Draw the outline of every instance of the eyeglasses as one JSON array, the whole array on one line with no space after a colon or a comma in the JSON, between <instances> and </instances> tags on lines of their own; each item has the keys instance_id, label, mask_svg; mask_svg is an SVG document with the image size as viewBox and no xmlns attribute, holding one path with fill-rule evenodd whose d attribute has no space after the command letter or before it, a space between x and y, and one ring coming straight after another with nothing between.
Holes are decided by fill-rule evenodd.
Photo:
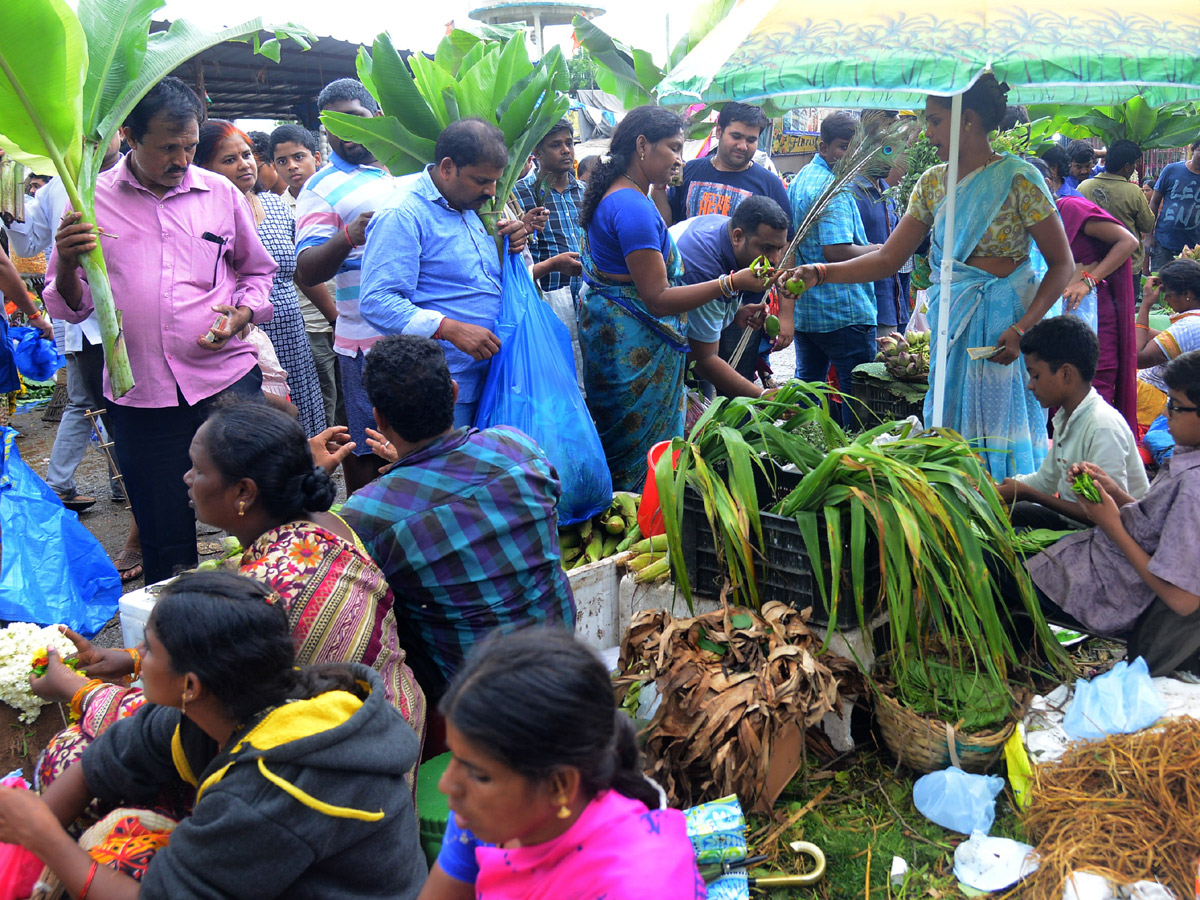
<instances>
[{"instance_id":1,"label":"eyeglasses","mask_svg":"<svg viewBox=\"0 0 1200 900\"><path fill-rule=\"evenodd\" d=\"M1173 399L1169 399L1166 405L1167 414L1182 413L1195 413L1200 412L1200 407L1194 406L1185 406L1177 404Z\"/></svg>"}]
</instances>

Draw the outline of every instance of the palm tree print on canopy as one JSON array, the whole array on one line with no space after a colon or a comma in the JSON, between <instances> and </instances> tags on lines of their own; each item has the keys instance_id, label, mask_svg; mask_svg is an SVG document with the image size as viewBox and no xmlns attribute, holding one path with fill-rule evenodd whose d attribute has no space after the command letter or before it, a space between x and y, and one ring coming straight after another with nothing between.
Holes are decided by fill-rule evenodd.
<instances>
[{"instance_id":1,"label":"palm tree print on canopy","mask_svg":"<svg viewBox=\"0 0 1200 900\"><path fill-rule=\"evenodd\" d=\"M1163 0L1150 15L1104 0L1098 6L1086 0L1016 5L986 0L969 4L940 0L916 0L905 12L882 0L869 0L853 5L845 18L811 0L744 0L659 84L658 97L664 104L774 99L779 106L847 105L917 107L929 93L950 94L963 91L988 69L1011 85L1010 103L1062 102L1111 106L1138 94L1155 106L1200 95L1200 7L1177 0Z\"/></svg>"}]
</instances>

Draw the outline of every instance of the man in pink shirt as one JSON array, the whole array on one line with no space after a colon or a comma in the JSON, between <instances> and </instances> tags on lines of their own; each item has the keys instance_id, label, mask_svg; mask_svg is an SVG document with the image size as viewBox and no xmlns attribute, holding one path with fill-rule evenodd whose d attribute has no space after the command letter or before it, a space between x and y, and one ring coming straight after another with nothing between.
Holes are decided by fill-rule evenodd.
<instances>
[{"instance_id":1,"label":"man in pink shirt","mask_svg":"<svg viewBox=\"0 0 1200 900\"><path fill-rule=\"evenodd\" d=\"M96 246L98 224L115 303L122 320L136 387L114 401L107 371L105 382L118 459L142 539L146 584L154 583L197 563L194 518L183 477L190 467L190 441L216 398L231 393L262 401L261 376L254 347L233 336L250 322L261 323L271 318L270 292L275 263L259 241L251 208L229 180L192 165L203 109L197 96L179 79L168 77L153 88L133 110L121 130L132 152L97 180L95 223L80 222L81 215L70 211L62 221L48 268L55 275L44 293L51 315L78 323L94 309L78 256Z\"/></svg>"}]
</instances>

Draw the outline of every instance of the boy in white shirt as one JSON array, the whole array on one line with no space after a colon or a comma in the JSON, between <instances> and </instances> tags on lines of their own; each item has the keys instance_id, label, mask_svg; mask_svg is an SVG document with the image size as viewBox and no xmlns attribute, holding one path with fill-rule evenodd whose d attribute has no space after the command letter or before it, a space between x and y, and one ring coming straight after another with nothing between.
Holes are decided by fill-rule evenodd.
<instances>
[{"instance_id":1,"label":"boy in white shirt","mask_svg":"<svg viewBox=\"0 0 1200 900\"><path fill-rule=\"evenodd\" d=\"M1028 386L1043 408L1059 408L1053 418L1053 446L1037 472L1006 479L999 486L1000 495L1012 505L1012 521L1015 526L1060 529L1081 527L1090 523L1078 505L1068 473L1074 463L1091 462L1106 470L1120 487L1137 500L1150 488L1135 438L1124 418L1091 387L1100 353L1096 335L1078 316L1064 315L1043 320L1022 336L1020 345L1029 377Z\"/></svg>"}]
</instances>

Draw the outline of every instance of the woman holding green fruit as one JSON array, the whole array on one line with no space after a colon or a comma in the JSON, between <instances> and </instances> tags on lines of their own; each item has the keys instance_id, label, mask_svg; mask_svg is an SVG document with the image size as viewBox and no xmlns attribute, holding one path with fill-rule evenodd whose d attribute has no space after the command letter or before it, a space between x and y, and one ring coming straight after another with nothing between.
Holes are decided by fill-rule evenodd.
<instances>
[{"instance_id":1,"label":"woman holding green fruit","mask_svg":"<svg viewBox=\"0 0 1200 900\"><path fill-rule=\"evenodd\" d=\"M383 574L341 517L327 511L336 493L325 470L316 466L300 425L284 413L257 405L240 404L218 410L200 427L191 445L192 469L184 476L198 520L231 532L246 549L237 564L240 572L272 587L288 614L299 664L364 663L380 673L386 700L396 707L420 737L424 733L425 699L408 666L397 636L393 595ZM71 632L87 677L70 674L55 655L46 676L33 682L33 691L46 699L69 701L82 714L81 721L55 737L40 768L48 781L114 721L141 705L136 692L97 680L137 674L136 653L98 648ZM354 448L347 442L336 451L343 456Z\"/></svg>"},{"instance_id":2,"label":"woman holding green fruit","mask_svg":"<svg viewBox=\"0 0 1200 900\"><path fill-rule=\"evenodd\" d=\"M1020 357L1019 338L1042 318L1067 287L1075 268L1063 226L1041 174L1018 157L993 152L988 137L1004 115L1007 88L987 73L964 96L959 142L956 233L947 236L945 225L946 165L931 167L920 177L905 214L882 248L847 262L802 266L796 274L807 284L872 282L895 273L930 233L933 277L928 315L936 335L940 314L948 315L949 341L946 359L930 358L930 380L943 365L948 386L941 425L956 430L983 450L990 474L997 479L1036 471L1047 451L1046 415L1025 385L1024 371L1011 364ZM931 96L926 103L926 133L941 159L948 159L950 144L950 97ZM944 253L953 255L953 287L946 297L938 281ZM1036 244L1049 267L1040 282L1030 263L1031 246ZM972 359L967 348L995 347L986 359ZM933 391L926 398L925 417L932 418Z\"/></svg>"},{"instance_id":3,"label":"woman holding green fruit","mask_svg":"<svg viewBox=\"0 0 1200 900\"><path fill-rule=\"evenodd\" d=\"M581 252L586 287L580 300L580 331L588 407L596 423L616 490L640 490L646 475L646 454L655 443L682 435L684 424L684 371L689 344L686 335L687 312L740 290L761 291L770 273L757 273L748 268L699 284L683 285L681 256L648 194L651 184L666 184L681 167L685 124L678 115L662 107L644 106L631 111L617 127L608 153L590 179L578 222L584 231Z\"/></svg>"}]
</instances>

